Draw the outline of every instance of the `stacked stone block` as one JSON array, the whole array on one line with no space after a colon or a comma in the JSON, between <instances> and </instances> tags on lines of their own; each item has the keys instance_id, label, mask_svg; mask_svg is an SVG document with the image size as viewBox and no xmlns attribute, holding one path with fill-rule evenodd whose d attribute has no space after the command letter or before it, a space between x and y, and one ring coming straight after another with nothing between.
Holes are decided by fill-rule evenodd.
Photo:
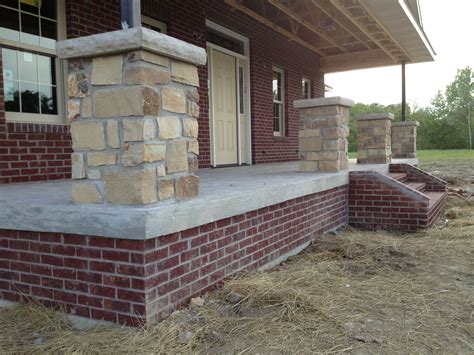
<instances>
[{"instance_id":1,"label":"stacked stone block","mask_svg":"<svg viewBox=\"0 0 474 355\"><path fill-rule=\"evenodd\" d=\"M392 153L394 158L416 158L416 132L419 122L415 121L406 121L402 122L392 122Z\"/></svg>"},{"instance_id":2,"label":"stacked stone block","mask_svg":"<svg viewBox=\"0 0 474 355\"><path fill-rule=\"evenodd\" d=\"M76 180L73 184L72 199L77 203L148 204L166 200L185 200L198 196L199 180L197 175L199 147L197 139L198 134L199 98L198 90L199 82L197 66L143 48L109 54L69 59L68 90L68 118L71 123L71 133L74 152L72 156L72 178Z\"/></svg>"},{"instance_id":3,"label":"stacked stone block","mask_svg":"<svg viewBox=\"0 0 474 355\"><path fill-rule=\"evenodd\" d=\"M348 123L350 107L353 105L353 101L338 97L331 98L323 98L295 101L294 106L299 109L300 117L299 146L300 164L299 168L301 172L338 172L344 170L348 170L348 144L347 137L349 133Z\"/></svg>"},{"instance_id":4,"label":"stacked stone block","mask_svg":"<svg viewBox=\"0 0 474 355\"><path fill-rule=\"evenodd\" d=\"M391 149L391 122L394 116L390 113L379 113L375 114L356 116L357 126L357 141L358 145L357 158L357 164L385 164L390 163L392 154Z\"/></svg>"}]
</instances>

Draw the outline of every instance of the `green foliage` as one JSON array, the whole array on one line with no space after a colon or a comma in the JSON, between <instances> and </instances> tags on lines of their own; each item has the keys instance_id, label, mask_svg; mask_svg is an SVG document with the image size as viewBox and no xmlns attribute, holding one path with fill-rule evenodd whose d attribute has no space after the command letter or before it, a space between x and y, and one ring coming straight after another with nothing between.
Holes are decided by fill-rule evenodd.
<instances>
[{"instance_id":1,"label":"green foliage","mask_svg":"<svg viewBox=\"0 0 474 355\"><path fill-rule=\"evenodd\" d=\"M407 119L420 122L417 132L417 143L418 149L460 149L465 148L472 149L474 126L472 115L474 108L474 85L473 81L474 71L469 67L458 70L457 74L453 82L448 85L444 93L438 92L428 107L420 107L407 105ZM357 151L357 131L354 117L363 114L388 112L393 113L396 121L401 121L401 104L383 105L374 103L369 105L358 103L352 109L349 124L350 129L349 142L349 152Z\"/></svg>"}]
</instances>

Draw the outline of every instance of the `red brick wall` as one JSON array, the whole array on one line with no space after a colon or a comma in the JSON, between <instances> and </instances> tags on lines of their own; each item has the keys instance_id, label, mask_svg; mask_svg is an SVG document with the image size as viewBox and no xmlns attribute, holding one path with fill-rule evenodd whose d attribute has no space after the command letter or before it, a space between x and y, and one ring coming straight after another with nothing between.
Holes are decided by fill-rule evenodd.
<instances>
[{"instance_id":1,"label":"red brick wall","mask_svg":"<svg viewBox=\"0 0 474 355\"><path fill-rule=\"evenodd\" d=\"M19 123L7 123L7 132L5 140L0 141L0 183L13 183L18 182L41 181L71 178L71 155L72 151L68 125L37 124Z\"/></svg>"},{"instance_id":2,"label":"red brick wall","mask_svg":"<svg viewBox=\"0 0 474 355\"><path fill-rule=\"evenodd\" d=\"M252 146L254 163L264 163L297 160L299 120L298 113L293 107L293 101L301 98L301 80L303 76L311 79L314 97L324 97L324 76L319 71L319 56L238 11L232 11L223 1L217 0L184 2L180 1L164 0L158 3L151 0L142 0L143 14L166 22L168 34L205 48L206 44L205 22L207 18L249 38L250 52ZM273 133L272 78L272 66L284 68L286 76L285 88L286 98L286 137L275 137ZM207 67L200 67L200 106L201 112L199 120L200 167L208 167L210 163L210 138L207 77Z\"/></svg>"},{"instance_id":3,"label":"red brick wall","mask_svg":"<svg viewBox=\"0 0 474 355\"><path fill-rule=\"evenodd\" d=\"M121 28L120 0L105 0L101 1L87 0L66 0L66 12L67 38L74 38L105 32L117 30Z\"/></svg>"},{"instance_id":4,"label":"red brick wall","mask_svg":"<svg viewBox=\"0 0 474 355\"><path fill-rule=\"evenodd\" d=\"M191 296L198 294L240 270L257 268L265 265L301 246L315 237L335 227L347 224L347 185L319 193L302 197L177 233L143 241L74 235L0 230L0 298L11 301L26 301L37 300L49 306L64 306L69 312L81 316L129 324L135 324L143 320L153 321L165 316L172 310L188 301Z\"/></svg>"},{"instance_id":5,"label":"red brick wall","mask_svg":"<svg viewBox=\"0 0 474 355\"><path fill-rule=\"evenodd\" d=\"M205 48L206 44L205 29L205 20L210 19L248 37L250 41L250 56L252 128L252 159L254 163L264 163L297 160L299 118L297 112L292 106L294 100L301 98L301 80L302 76L312 79L314 97L324 97L324 75L318 71L319 59L317 55L243 14L237 11L230 11L229 7L220 0L184 2L165 0L159 2L142 0L143 14L163 20L167 24L168 34ZM3 175L0 175L0 183L26 181L60 179L69 177L70 160L63 155L70 153L70 145L65 142L69 139L66 127L50 125L9 125L5 128L4 113L0 111L0 133L7 128L8 139L0 138L0 167ZM120 28L120 0L95 1L89 0L74 1L67 0L66 5L68 38L88 35ZM285 69L286 117L285 137L274 137L273 132L271 76L273 65ZM201 168L209 167L211 154L208 98L207 67L203 66L199 68L200 82L200 107L199 130L200 153L199 160ZM3 94L0 94L0 110L3 106ZM3 81L0 77L0 85L3 91ZM25 147L26 142L31 142L29 147ZM63 151L58 150L59 146L63 147Z\"/></svg>"}]
</instances>

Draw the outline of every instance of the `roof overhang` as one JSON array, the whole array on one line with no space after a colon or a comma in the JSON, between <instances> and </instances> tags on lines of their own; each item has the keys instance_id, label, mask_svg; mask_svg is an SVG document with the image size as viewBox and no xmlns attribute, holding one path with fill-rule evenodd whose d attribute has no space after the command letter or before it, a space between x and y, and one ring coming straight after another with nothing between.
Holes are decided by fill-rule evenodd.
<instances>
[{"instance_id":1,"label":"roof overhang","mask_svg":"<svg viewBox=\"0 0 474 355\"><path fill-rule=\"evenodd\" d=\"M242 12L283 35L318 54L321 58L320 67L321 71L326 73L394 65L401 63L416 63L434 60L434 52L423 30L418 0L224 0L231 8Z\"/></svg>"}]
</instances>

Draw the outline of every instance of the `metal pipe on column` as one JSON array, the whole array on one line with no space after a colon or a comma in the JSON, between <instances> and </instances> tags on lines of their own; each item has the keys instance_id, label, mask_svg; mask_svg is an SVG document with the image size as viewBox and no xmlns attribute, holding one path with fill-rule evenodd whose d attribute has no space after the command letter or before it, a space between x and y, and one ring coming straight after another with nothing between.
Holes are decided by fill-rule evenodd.
<instances>
[{"instance_id":1,"label":"metal pipe on column","mask_svg":"<svg viewBox=\"0 0 474 355\"><path fill-rule=\"evenodd\" d=\"M122 28L125 29L125 28L140 27L141 25L141 0L121 0L121 18Z\"/></svg>"}]
</instances>

